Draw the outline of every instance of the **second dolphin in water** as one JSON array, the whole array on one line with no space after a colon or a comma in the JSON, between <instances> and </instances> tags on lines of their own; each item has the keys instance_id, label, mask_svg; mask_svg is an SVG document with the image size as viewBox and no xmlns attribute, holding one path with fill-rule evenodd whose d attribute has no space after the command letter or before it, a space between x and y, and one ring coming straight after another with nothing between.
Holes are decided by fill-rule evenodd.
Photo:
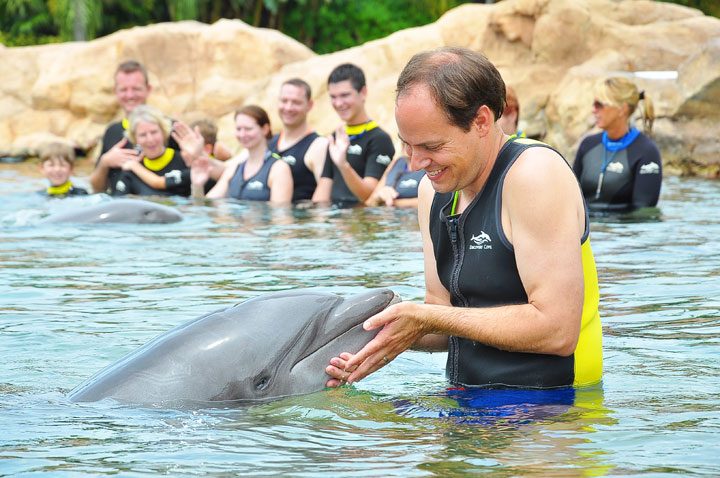
<instances>
[{"instance_id":1,"label":"second dolphin in water","mask_svg":"<svg viewBox=\"0 0 720 478\"><path fill-rule=\"evenodd\" d=\"M401 299L390 289L375 289L363 294L344 299L334 294L315 291L298 291L271 293L244 302L229 308L208 314L170 330L101 371L71 392L70 401L85 402L111 398L122 402L150 405L185 402L263 401L322 390L329 378L324 371L331 358L343 352L357 353L378 331L365 331L362 327L363 321Z\"/></svg>"},{"instance_id":2,"label":"second dolphin in water","mask_svg":"<svg viewBox=\"0 0 720 478\"><path fill-rule=\"evenodd\" d=\"M89 206L77 207L65 212L54 214L44 219L42 223L134 223L138 224L153 223L174 223L182 220L182 216L176 209L149 201L138 199L114 199Z\"/></svg>"}]
</instances>

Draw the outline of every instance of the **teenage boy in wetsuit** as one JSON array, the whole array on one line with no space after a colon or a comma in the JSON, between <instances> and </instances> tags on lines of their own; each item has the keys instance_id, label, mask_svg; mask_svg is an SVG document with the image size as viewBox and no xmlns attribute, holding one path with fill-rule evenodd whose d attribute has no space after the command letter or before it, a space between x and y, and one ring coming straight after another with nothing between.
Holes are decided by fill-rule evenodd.
<instances>
[{"instance_id":1,"label":"teenage boy in wetsuit","mask_svg":"<svg viewBox=\"0 0 720 478\"><path fill-rule=\"evenodd\" d=\"M327 197L319 198L315 194L323 169L327 152L328 142L327 138L318 135L308 124L307 116L313 105L312 94L310 85L302 79L292 78L282 84L279 98L278 113L283 125L282 132L272 137L268 144L270 151L277 154L290 166L293 177L294 188L292 201L296 202L312 200L316 202L329 201Z\"/></svg>"},{"instance_id":2,"label":"teenage boy in wetsuit","mask_svg":"<svg viewBox=\"0 0 720 478\"><path fill-rule=\"evenodd\" d=\"M588 211L574 173L558 152L539 142L506 136L498 124L505 102L505 85L497 69L483 55L468 49L447 47L414 55L398 78L395 114L399 133L412 170L424 170L427 174L420 184L418 218L423 244L426 292L425 303L400 302L364 321L365 330L380 329L375 338L356 354L344 353L332 359L324 371L331 376L328 387L356 381L379 369L408 348L448 351L446 374L453 386L541 388L588 386L600 382L602 374L602 345L597 274L590 244Z\"/></svg>"},{"instance_id":3,"label":"teenage boy in wetsuit","mask_svg":"<svg viewBox=\"0 0 720 478\"><path fill-rule=\"evenodd\" d=\"M367 89L364 72L354 64L346 63L338 66L331 73L328 80L328 90L333 108L344 123L328 138L329 144L327 157L318 187L317 198L328 197L333 203L343 205L353 205L367 200L375 188L395 153L391 137L369 118L365 108Z\"/></svg>"}]
</instances>

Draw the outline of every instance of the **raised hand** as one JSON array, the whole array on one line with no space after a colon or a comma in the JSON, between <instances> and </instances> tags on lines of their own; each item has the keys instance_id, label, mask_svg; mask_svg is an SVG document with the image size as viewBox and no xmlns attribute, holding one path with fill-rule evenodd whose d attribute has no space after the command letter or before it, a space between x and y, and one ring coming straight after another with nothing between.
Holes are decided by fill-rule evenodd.
<instances>
[{"instance_id":1,"label":"raised hand","mask_svg":"<svg viewBox=\"0 0 720 478\"><path fill-rule=\"evenodd\" d=\"M334 135L328 136L329 143L328 148L329 153L332 160L336 166L340 167L347 162L347 152L350 145L350 141L344 126L340 126L336 130Z\"/></svg>"},{"instance_id":2,"label":"raised hand","mask_svg":"<svg viewBox=\"0 0 720 478\"><path fill-rule=\"evenodd\" d=\"M204 153L205 142L197 126L194 130L186 124L180 121L176 121L173 125L173 130L171 133L172 138L177 142L181 149L181 154L187 165L190 165Z\"/></svg>"}]
</instances>

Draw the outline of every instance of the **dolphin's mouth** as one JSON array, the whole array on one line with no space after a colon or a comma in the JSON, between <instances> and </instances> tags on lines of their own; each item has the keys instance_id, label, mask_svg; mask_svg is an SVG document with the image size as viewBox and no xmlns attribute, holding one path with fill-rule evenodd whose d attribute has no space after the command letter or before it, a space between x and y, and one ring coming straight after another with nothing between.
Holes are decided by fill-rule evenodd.
<instances>
[{"instance_id":1,"label":"dolphin's mouth","mask_svg":"<svg viewBox=\"0 0 720 478\"><path fill-rule=\"evenodd\" d=\"M343 321L333 316L332 312L320 323L309 324L308 328L303 335L310 335L309 340L315 342L315 346L307 349L305 353L295 361L291 368L294 369L310 359L317 356L322 352L323 356L327 355L327 361L335 355L343 352L356 353L378 333L380 329L365 331L362 326L367 319L395 304L401 302L402 298L396 293L388 289L387 291L392 294L386 301L375 304L360 314L355 314L351 319ZM313 341L320 335L325 335L324 340ZM341 349L346 346L349 349ZM320 330L323 326L325 330Z\"/></svg>"}]
</instances>

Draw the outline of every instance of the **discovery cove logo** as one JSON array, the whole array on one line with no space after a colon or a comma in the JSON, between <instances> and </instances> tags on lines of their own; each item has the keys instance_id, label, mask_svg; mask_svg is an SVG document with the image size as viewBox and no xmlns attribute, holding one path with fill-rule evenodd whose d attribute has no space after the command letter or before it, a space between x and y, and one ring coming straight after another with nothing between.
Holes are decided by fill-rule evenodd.
<instances>
[{"instance_id":1,"label":"discovery cove logo","mask_svg":"<svg viewBox=\"0 0 720 478\"><path fill-rule=\"evenodd\" d=\"M282 156L282 158L281 159L291 166L293 166L296 164L296 160L297 161L295 157L291 155L286 155L288 156Z\"/></svg>"},{"instance_id":2,"label":"discovery cove logo","mask_svg":"<svg viewBox=\"0 0 720 478\"><path fill-rule=\"evenodd\" d=\"M492 244L490 244L492 241L489 235L482 230L479 235L472 235L470 239L471 244L469 246L469 250L485 250L492 249Z\"/></svg>"},{"instance_id":3,"label":"discovery cove logo","mask_svg":"<svg viewBox=\"0 0 720 478\"><path fill-rule=\"evenodd\" d=\"M383 165L387 165L391 162L391 158L387 155L378 155L376 158L376 162L379 164Z\"/></svg>"}]
</instances>

